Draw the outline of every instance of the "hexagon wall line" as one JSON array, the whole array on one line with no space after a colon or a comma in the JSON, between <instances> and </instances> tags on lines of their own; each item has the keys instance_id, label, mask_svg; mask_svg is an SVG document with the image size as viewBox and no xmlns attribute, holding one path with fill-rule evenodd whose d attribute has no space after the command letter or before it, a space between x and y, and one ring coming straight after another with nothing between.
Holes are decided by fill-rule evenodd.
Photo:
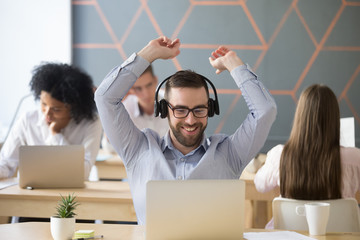
<instances>
[{"instance_id":1,"label":"hexagon wall line","mask_svg":"<svg viewBox=\"0 0 360 240\"><path fill-rule=\"evenodd\" d=\"M353 91L360 91L359 75L360 67L360 32L358 25L360 21L360 2L341 0L322 1L296 0L291 1L277 0L270 1L266 0L203 1L197 0L84 0L73 0L72 4L74 8L74 26L80 26L74 29L74 63L88 71L98 85L110 69L108 61L117 66L130 55L156 36L165 35L182 40L181 54L171 61L156 63L156 71L160 79L172 72L182 69L194 61L197 72L209 72L211 67L202 62L205 56L220 45L225 45L236 51L249 62L276 99L290 99L284 109L279 109L279 115L274 125L291 127L292 117L287 112L293 112L300 92L311 83L323 83L329 85L337 94L339 101L345 100L341 107L342 116L355 116L356 144L360 143L359 97ZM215 123L207 128L210 133L224 132L230 134L237 128L234 122L239 122L245 117L238 107L241 92L231 81L229 75L222 74L218 76L212 75L212 78L225 79L216 83L219 99L224 99L226 109L222 109L222 116L212 119ZM283 142L287 139L289 132L282 132L280 127L274 126L268 137L268 146ZM110 41L97 41L97 29L82 30L81 26L91 26L91 21L100 21L109 36L100 36ZM126 27L120 31L118 23L125 23ZM297 50L291 47L291 41L296 41ZM202 23L213 22L214 26L207 26ZM332 59L338 59L339 66L335 65ZM166 22L171 22L172 28L167 27ZM225 36L221 30L231 28L227 31ZM317 18L317 14L327 16L323 18ZM344 27L351 28L347 33ZM352 99L347 95L352 93ZM295 73L295 69L300 73Z\"/></svg>"}]
</instances>

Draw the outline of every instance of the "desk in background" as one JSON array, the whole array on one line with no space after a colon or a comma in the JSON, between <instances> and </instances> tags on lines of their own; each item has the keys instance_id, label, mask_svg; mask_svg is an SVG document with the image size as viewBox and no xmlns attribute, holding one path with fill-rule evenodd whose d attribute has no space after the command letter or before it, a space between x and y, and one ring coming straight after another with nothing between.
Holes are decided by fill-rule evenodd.
<instances>
[{"instance_id":1,"label":"desk in background","mask_svg":"<svg viewBox=\"0 0 360 240\"><path fill-rule=\"evenodd\" d=\"M102 150L100 150L97 159L95 163L96 169L97 167L98 176L100 180L104 180L108 179L115 180L121 180L127 178L125 167L123 162L119 156L115 154L107 154Z\"/></svg>"},{"instance_id":2,"label":"desk in background","mask_svg":"<svg viewBox=\"0 0 360 240\"><path fill-rule=\"evenodd\" d=\"M275 188L269 192L263 193L257 192L254 182L255 173L251 173L245 170L244 170L240 178L240 179L245 181L246 186L245 203L245 228L264 228L267 223L269 222L272 217L272 202L273 198L280 196L280 191L279 187Z\"/></svg>"},{"instance_id":3,"label":"desk in background","mask_svg":"<svg viewBox=\"0 0 360 240\"><path fill-rule=\"evenodd\" d=\"M30 222L28 223L4 224L0 225L0 235L2 239L23 240L25 235L27 240L47 240L52 239L50 231L50 223L34 222ZM120 239L133 240L145 240L144 231L144 226L135 225L109 224L82 224L76 223L76 230L87 230L85 229L95 230L95 235L104 235L104 239L109 240L116 240ZM324 236L310 236L319 240L354 240L360 238L360 233L329 233ZM245 229L245 232L267 232L267 230L259 229ZM298 232L307 236L309 235L305 232Z\"/></svg>"},{"instance_id":4,"label":"desk in background","mask_svg":"<svg viewBox=\"0 0 360 240\"><path fill-rule=\"evenodd\" d=\"M250 228L253 227L263 228L267 222L271 219L272 215L271 206L272 199L280 195L279 188L275 188L275 189L266 193L259 193L256 189L253 181L255 174L250 172L244 171L240 179L244 180L246 184L246 209L245 226ZM108 154L101 150L98 155L98 159L95 164L97 168L99 178L102 179L120 180L126 178L126 172L125 167L122 161L119 156L115 155Z\"/></svg>"},{"instance_id":5,"label":"desk in background","mask_svg":"<svg viewBox=\"0 0 360 240\"><path fill-rule=\"evenodd\" d=\"M22 189L17 185L11 186L0 190L0 216L12 216L50 218L55 212L55 207L60 198L60 194L64 196L74 193L77 197L77 199L80 204L77 209L77 219L92 219L120 221L137 221L129 186L127 182L115 181L100 181L96 182L85 182L85 188L61 189L34 189L32 190Z\"/></svg>"},{"instance_id":6,"label":"desk in background","mask_svg":"<svg viewBox=\"0 0 360 240\"><path fill-rule=\"evenodd\" d=\"M266 193L261 193L256 190L255 186L253 181L256 173L251 173L245 169L242 174L240 178L245 181L246 185L246 193L245 197L247 201L246 202L246 227L252 227L263 228L268 221L272 218L272 201L274 197L280 196L280 191L278 187ZM126 178L126 174L125 167L122 161L119 156L115 155L108 155L104 152L100 150L99 157L100 155L99 161L96 161L96 165L98 170L98 175L100 179L107 179L120 180ZM266 159L266 155L261 154L257 157L261 165ZM360 191L356 195L356 199L360 204Z\"/></svg>"},{"instance_id":7,"label":"desk in background","mask_svg":"<svg viewBox=\"0 0 360 240\"><path fill-rule=\"evenodd\" d=\"M265 201L271 201L276 197L280 196L280 191L279 187L277 187L272 190L265 193L261 193L257 191L254 182L255 173L250 173L244 170L240 178L240 179L245 181L246 187L246 191L245 198L246 200Z\"/></svg>"},{"instance_id":8,"label":"desk in background","mask_svg":"<svg viewBox=\"0 0 360 240\"><path fill-rule=\"evenodd\" d=\"M104 179L121 180L127 178L125 167L123 162L119 156L114 154L107 154L103 151L100 151L97 160L95 164L97 168L99 178ZM246 200L251 200L272 201L273 198L279 196L279 187L273 190L266 193L259 193L256 189L253 181L255 174L248 172L244 170L240 178L245 181L246 185Z\"/></svg>"},{"instance_id":9,"label":"desk in background","mask_svg":"<svg viewBox=\"0 0 360 240\"><path fill-rule=\"evenodd\" d=\"M120 180L126 178L126 172L124 164L119 156L114 154L107 154L103 151L99 151L98 159L95 164L97 168L99 179L113 179ZM279 188L275 188L275 189L266 193L259 193L256 189L253 181L256 174L244 170L240 178L245 181L246 185L246 199L249 200L272 201L273 198L279 196L280 194Z\"/></svg>"},{"instance_id":10,"label":"desk in background","mask_svg":"<svg viewBox=\"0 0 360 240\"><path fill-rule=\"evenodd\" d=\"M19 188L18 185L13 186L0 190L0 216L7 216L38 217L49 217L54 214L56 204L60 199L60 194L65 195L69 193L74 193L81 204L77 211L79 219L93 219L123 221L136 221L136 216L128 183L119 181L100 181L98 182L87 182L85 189L40 189L28 190ZM267 220L271 218L271 212L266 211L272 207L269 207L264 210L258 206L262 200L271 203L273 198L279 195L277 190L272 191L265 194L258 193L255 188L252 174L244 172L241 178L246 182L246 200L251 200L251 206L246 208L247 212L247 222L246 227L263 227ZM257 223L262 220L262 223ZM7 221L6 219L1 222ZM122 161L118 159L116 161Z\"/></svg>"}]
</instances>

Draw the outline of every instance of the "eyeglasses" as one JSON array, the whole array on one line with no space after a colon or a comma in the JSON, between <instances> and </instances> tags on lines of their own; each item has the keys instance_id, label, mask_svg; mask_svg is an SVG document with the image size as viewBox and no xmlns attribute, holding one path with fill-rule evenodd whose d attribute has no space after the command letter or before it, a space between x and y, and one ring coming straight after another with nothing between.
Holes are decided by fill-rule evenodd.
<instances>
[{"instance_id":1,"label":"eyeglasses","mask_svg":"<svg viewBox=\"0 0 360 240\"><path fill-rule=\"evenodd\" d=\"M194 116L198 118L202 118L207 117L208 113L208 108L206 107L198 107L190 109L186 107L172 107L170 103L168 103L169 108L173 111L173 114L175 118L185 118L188 116L189 112L192 112Z\"/></svg>"}]
</instances>

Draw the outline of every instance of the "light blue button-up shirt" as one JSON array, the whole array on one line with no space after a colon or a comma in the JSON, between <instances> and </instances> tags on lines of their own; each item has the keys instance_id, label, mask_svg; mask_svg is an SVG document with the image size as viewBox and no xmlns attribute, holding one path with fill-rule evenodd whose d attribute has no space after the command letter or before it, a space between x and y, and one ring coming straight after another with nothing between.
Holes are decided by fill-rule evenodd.
<instances>
[{"instance_id":1,"label":"light blue button-up shirt","mask_svg":"<svg viewBox=\"0 0 360 240\"><path fill-rule=\"evenodd\" d=\"M207 137L205 135L200 146L188 154L184 155L173 146L168 132L162 139L155 131L149 129L139 130L131 120L121 101L138 78L149 65L147 61L141 57L134 54L120 66L113 69L106 77L100 85L95 94L95 99L105 132L111 143L124 162L133 198L134 205L139 224L145 224L146 184L149 180L175 180L198 179L238 179L249 161L259 152L265 141L276 116L276 105L273 98L263 84L257 80L257 76L246 65L242 65L233 70L231 74L240 89L250 111L246 118L233 135L217 134Z\"/></svg>"}]
</instances>

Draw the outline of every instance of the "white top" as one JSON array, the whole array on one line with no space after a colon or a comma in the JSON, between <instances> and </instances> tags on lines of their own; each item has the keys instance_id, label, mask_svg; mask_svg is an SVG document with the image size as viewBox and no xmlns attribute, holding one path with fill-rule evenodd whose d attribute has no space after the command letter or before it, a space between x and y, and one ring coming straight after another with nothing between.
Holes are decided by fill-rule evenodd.
<instances>
[{"instance_id":1,"label":"white top","mask_svg":"<svg viewBox=\"0 0 360 240\"><path fill-rule=\"evenodd\" d=\"M145 128L149 128L157 132L160 136L161 137L165 136L169 128L169 126L167 118L155 117L154 114L150 115L141 112L141 111L138 104L138 98L134 95L128 95L124 101L123 102L124 105L130 116L130 117L136 126L141 130ZM161 95L159 90L159 99L162 99Z\"/></svg>"},{"instance_id":2,"label":"white top","mask_svg":"<svg viewBox=\"0 0 360 240\"><path fill-rule=\"evenodd\" d=\"M97 116L95 121L84 119L77 125L74 120L71 120L65 128L61 130L61 132L55 135L52 134L45 120L44 116L40 110L34 110L26 113L16 122L1 150L0 157L0 178L8 178L13 176L18 166L19 150L19 145L83 145L85 149L85 179L88 179L90 171L95 162L100 145L102 130L100 119Z\"/></svg>"},{"instance_id":3,"label":"white top","mask_svg":"<svg viewBox=\"0 0 360 240\"><path fill-rule=\"evenodd\" d=\"M354 198L357 191L360 191L360 149L352 147L341 147L340 152L342 172L342 197L347 198L349 197ZM266 192L280 185L279 170L280 159L284 145L278 145L273 148L267 153L267 157L265 163L258 171L255 176L254 181L256 188L259 192Z\"/></svg>"}]
</instances>

